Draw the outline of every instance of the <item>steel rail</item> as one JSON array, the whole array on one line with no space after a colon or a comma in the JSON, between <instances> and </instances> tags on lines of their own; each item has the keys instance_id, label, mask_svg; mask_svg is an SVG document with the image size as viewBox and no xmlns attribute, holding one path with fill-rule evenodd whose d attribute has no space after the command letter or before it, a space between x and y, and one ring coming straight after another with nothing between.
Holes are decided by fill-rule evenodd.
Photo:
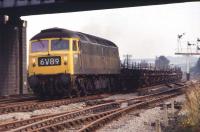
<instances>
[{"instance_id":1,"label":"steel rail","mask_svg":"<svg viewBox=\"0 0 200 132\"><path fill-rule=\"evenodd\" d=\"M47 115L43 115L35 117L28 119L17 121L15 121L3 124L0 124L0 131L7 131L11 129L13 129L24 126L25 125L26 125L36 122L47 119L49 118L58 116L63 115L68 113L73 112L79 111L79 109L77 110L69 111L53 114ZM82 109L85 109L91 107L91 106L87 107ZM110 104L111 102L107 103ZM115 101L111 101L113 102Z\"/></svg>"},{"instance_id":2,"label":"steel rail","mask_svg":"<svg viewBox=\"0 0 200 132\"><path fill-rule=\"evenodd\" d=\"M32 130L34 131L30 131L28 132L39 131L55 131L62 130L68 128L72 128L76 127L80 125L80 126L91 122L91 121L96 120L103 117L115 112L119 110L121 110L121 108L116 108L118 109L111 110L97 114L93 114L88 116L84 116L69 120L65 120L67 121L56 123L58 124L49 125L36 129Z\"/></svg>"},{"instance_id":3,"label":"steel rail","mask_svg":"<svg viewBox=\"0 0 200 132\"><path fill-rule=\"evenodd\" d=\"M179 88L175 88L154 94L150 95L148 95L136 98L126 100L122 101L118 101L110 103L99 105L88 108L74 112L61 115L47 119L31 124L21 127L11 130L9 131L34 131L35 129L39 130L43 128L48 128L52 126L56 127L55 126L54 124L59 124L63 122L67 122L67 120L74 118L76 118L78 116L82 116L88 114L93 114L97 112L103 112L115 109L119 109L121 105L121 104L127 102L129 106L130 105L141 103L141 100L146 98L147 100L147 101L152 98L156 98L154 97L160 95L167 96L162 94L164 94L181 89L182 87L177 87Z\"/></svg>"},{"instance_id":4,"label":"steel rail","mask_svg":"<svg viewBox=\"0 0 200 132\"><path fill-rule=\"evenodd\" d=\"M0 131L5 131L11 129L15 129L15 128L23 126L29 124L39 121L52 117L53 117L57 116L62 115L70 112L62 112L62 113L47 115L40 116L24 120L11 122L9 123L1 124L0 127ZM129 102L129 104L131 104L141 102L140 100L148 97L152 96L154 95L148 95L150 96L145 95L147 96L143 96L137 97L129 100L123 101L125 100L119 101L117 101L117 103ZM105 104L102 105L112 105L116 104L116 100L112 102ZM76 109L75 111L77 111Z\"/></svg>"},{"instance_id":5,"label":"steel rail","mask_svg":"<svg viewBox=\"0 0 200 132\"><path fill-rule=\"evenodd\" d=\"M107 123L126 114L131 111L140 109L141 108L146 107L151 104L160 102L167 99L180 95L180 93L173 93L175 94L167 95L162 97L162 96L155 99L150 100L143 102L133 105L131 105L126 108L119 110L110 114L104 116L94 121L87 125L86 125L82 128L76 131L81 132L87 132L94 131L99 128L103 126ZM60 126L59 128L61 128Z\"/></svg>"},{"instance_id":6,"label":"steel rail","mask_svg":"<svg viewBox=\"0 0 200 132\"><path fill-rule=\"evenodd\" d=\"M95 106L91 106L91 107L76 111L68 113L54 117L50 118L37 122L30 124L14 129L9 130L9 132L13 132L30 131L34 130L36 127L37 129L45 126L54 124L67 120L78 117L78 116L96 113L100 112L105 111L111 110L115 108L120 108L119 103L115 102L117 103L108 103Z\"/></svg>"},{"instance_id":7,"label":"steel rail","mask_svg":"<svg viewBox=\"0 0 200 132\"><path fill-rule=\"evenodd\" d=\"M60 122L53 124L50 123L43 126L39 128L32 127L35 129L32 129L26 130L30 132L37 131L57 131L69 128L76 128L72 130L75 131L78 126L78 128L80 127L87 128L88 125L86 124L90 124L102 118L109 116L111 114L121 111L125 109L132 108L138 109L141 108L146 107L150 104L160 101L163 99L165 99L173 96L178 94L173 94L169 95L160 95L158 98L157 96L147 100L147 99L142 102L134 104L132 104L125 108L117 108L113 110L109 110L104 112L101 112L96 114L92 114L88 116L86 116L76 117L75 119L71 119ZM88 131L88 130L89 129L85 130ZM78 132L78 129L77 130Z\"/></svg>"},{"instance_id":8,"label":"steel rail","mask_svg":"<svg viewBox=\"0 0 200 132\"><path fill-rule=\"evenodd\" d=\"M20 121L16 121L8 123L2 124L0 126L0 131L4 131L14 129L16 129L25 125L31 124L37 122L50 118L59 116L64 115L70 112L62 112L64 113L60 113L48 115L44 115L36 117L34 117L30 119ZM119 107L122 103L127 103L127 105L130 105L142 102L142 99L148 98L149 100L152 95L152 97L160 94L164 94L169 92L178 90L183 88L184 87L186 87L186 85L181 85L183 87L179 87L170 89L165 91L159 92L153 94L137 97L130 99L119 101L113 102L115 105L117 102ZM107 103L106 105L110 105L112 108L112 103ZM72 112L78 111L79 110L76 110ZM180 86L180 85L176 85L176 86ZM101 111L103 110L99 110L97 111ZM79 115L81 115L80 112ZM106 104L102 104L104 105ZM86 114L85 112L84 114Z\"/></svg>"},{"instance_id":9,"label":"steel rail","mask_svg":"<svg viewBox=\"0 0 200 132\"><path fill-rule=\"evenodd\" d=\"M12 97L8 97L6 98L0 99L0 106L7 105L9 103L14 103L22 101L26 101L36 99L36 97L32 95L28 96L27 95L25 96Z\"/></svg>"},{"instance_id":10,"label":"steel rail","mask_svg":"<svg viewBox=\"0 0 200 132\"><path fill-rule=\"evenodd\" d=\"M95 95L83 97L74 98L70 99L69 98L67 99L58 100L44 101L38 101L38 100L22 102L10 104L6 105L8 106L3 106L1 107L0 105L0 114L4 114L14 112L23 112L32 111L37 109L41 109L48 108L57 107L62 105L66 105L71 103L75 103L89 100L98 99L100 99L108 96L110 95L103 94L101 95Z\"/></svg>"}]
</instances>

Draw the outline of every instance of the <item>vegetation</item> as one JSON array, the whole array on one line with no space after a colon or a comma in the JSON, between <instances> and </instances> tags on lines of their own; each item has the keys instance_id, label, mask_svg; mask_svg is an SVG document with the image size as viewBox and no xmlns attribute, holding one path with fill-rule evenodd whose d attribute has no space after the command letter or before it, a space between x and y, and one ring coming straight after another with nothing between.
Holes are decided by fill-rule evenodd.
<instances>
[{"instance_id":1,"label":"vegetation","mask_svg":"<svg viewBox=\"0 0 200 132\"><path fill-rule=\"evenodd\" d=\"M175 127L174 132L199 132L200 130L200 84L196 85L195 83L188 91L187 89L186 96L186 100L185 104L183 108L183 110L185 113L185 114L181 116L179 114L178 118L179 118L178 124L175 125Z\"/></svg>"},{"instance_id":2,"label":"vegetation","mask_svg":"<svg viewBox=\"0 0 200 132\"><path fill-rule=\"evenodd\" d=\"M160 57L156 57L155 63L155 67L158 69L167 69L169 66L170 61L164 56L158 56Z\"/></svg>"},{"instance_id":3,"label":"vegetation","mask_svg":"<svg viewBox=\"0 0 200 132\"><path fill-rule=\"evenodd\" d=\"M200 84L192 86L191 90L187 91L186 94L186 102L184 107L186 111L187 115L186 119L183 121L183 125L187 127L190 127L195 130L195 129L199 129L200 123Z\"/></svg>"},{"instance_id":4,"label":"vegetation","mask_svg":"<svg viewBox=\"0 0 200 132\"><path fill-rule=\"evenodd\" d=\"M171 122L171 124L163 130L165 131L163 132L200 132L200 83L198 84L194 84L188 89L187 90L185 96L186 96L186 100L184 104L183 109L180 111L182 112L178 114L175 119L175 122Z\"/></svg>"},{"instance_id":5,"label":"vegetation","mask_svg":"<svg viewBox=\"0 0 200 132\"><path fill-rule=\"evenodd\" d=\"M199 74L200 72L200 58L199 58L195 66L191 68L191 72L196 73L194 74Z\"/></svg>"}]
</instances>

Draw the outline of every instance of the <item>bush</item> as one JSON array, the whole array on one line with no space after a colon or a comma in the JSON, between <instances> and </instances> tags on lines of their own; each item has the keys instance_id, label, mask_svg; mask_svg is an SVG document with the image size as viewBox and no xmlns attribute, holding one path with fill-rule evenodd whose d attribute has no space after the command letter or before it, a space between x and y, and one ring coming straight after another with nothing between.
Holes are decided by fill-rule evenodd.
<instances>
[{"instance_id":1,"label":"bush","mask_svg":"<svg viewBox=\"0 0 200 132\"><path fill-rule=\"evenodd\" d=\"M199 130L200 122L200 84L194 84L196 85L192 85L191 88L188 89L186 93L186 101L184 107L184 109L186 113L186 117L183 121L182 123L184 127L188 128L188 127L192 129L193 130Z\"/></svg>"}]
</instances>

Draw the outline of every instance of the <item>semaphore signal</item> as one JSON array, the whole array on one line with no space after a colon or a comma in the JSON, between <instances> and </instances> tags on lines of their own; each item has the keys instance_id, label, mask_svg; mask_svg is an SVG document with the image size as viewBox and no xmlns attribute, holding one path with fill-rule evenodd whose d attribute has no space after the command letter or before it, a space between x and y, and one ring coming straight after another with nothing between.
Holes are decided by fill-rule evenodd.
<instances>
[{"instance_id":1,"label":"semaphore signal","mask_svg":"<svg viewBox=\"0 0 200 132\"><path fill-rule=\"evenodd\" d=\"M187 80L190 80L190 56L196 55L200 55L200 46L199 44L200 40L198 37L196 43L192 43L188 41L187 42L187 46L186 51L183 51L183 50L181 42L182 37L186 34L184 33L180 35L178 35L177 40L177 52L176 50L175 55L182 55L186 57L186 76ZM193 47L196 47L196 50L193 50Z\"/></svg>"}]
</instances>

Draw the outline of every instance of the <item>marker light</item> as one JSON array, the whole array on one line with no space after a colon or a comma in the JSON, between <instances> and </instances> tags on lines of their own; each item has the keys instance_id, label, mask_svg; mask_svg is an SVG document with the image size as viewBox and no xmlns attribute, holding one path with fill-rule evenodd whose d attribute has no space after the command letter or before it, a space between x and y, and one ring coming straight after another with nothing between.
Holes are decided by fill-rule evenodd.
<instances>
[{"instance_id":1,"label":"marker light","mask_svg":"<svg viewBox=\"0 0 200 132\"><path fill-rule=\"evenodd\" d=\"M64 56L64 61L68 62L67 61L67 58L68 60L67 56Z\"/></svg>"},{"instance_id":2,"label":"marker light","mask_svg":"<svg viewBox=\"0 0 200 132\"><path fill-rule=\"evenodd\" d=\"M63 60L64 58L64 65L67 65L67 58L68 60L67 56L64 56Z\"/></svg>"},{"instance_id":3,"label":"marker light","mask_svg":"<svg viewBox=\"0 0 200 132\"><path fill-rule=\"evenodd\" d=\"M32 58L32 63L35 63L36 61L36 59L34 58Z\"/></svg>"},{"instance_id":4,"label":"marker light","mask_svg":"<svg viewBox=\"0 0 200 132\"><path fill-rule=\"evenodd\" d=\"M36 59L34 58L32 58L32 63L34 68L36 65Z\"/></svg>"}]
</instances>

